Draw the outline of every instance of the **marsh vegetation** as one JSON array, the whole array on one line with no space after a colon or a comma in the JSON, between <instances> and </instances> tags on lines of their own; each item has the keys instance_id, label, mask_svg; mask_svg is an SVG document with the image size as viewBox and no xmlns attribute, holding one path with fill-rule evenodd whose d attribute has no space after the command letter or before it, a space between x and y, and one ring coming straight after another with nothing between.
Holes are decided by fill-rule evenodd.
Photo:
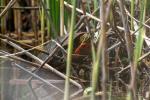
<instances>
[{"instance_id":1,"label":"marsh vegetation","mask_svg":"<svg viewBox=\"0 0 150 100\"><path fill-rule=\"evenodd\" d=\"M0 55L0 59L3 65L0 68L0 88L0 96L1 100L25 100L29 99L42 100L47 100L52 99L57 100L61 99L68 100L143 100L150 100L150 25L150 2L147 0L0 0ZM4 66L7 66L8 71L4 70ZM13 89L19 92L13 93ZM28 92L27 86L31 92ZM43 84L46 84L45 88Z\"/></svg>"}]
</instances>

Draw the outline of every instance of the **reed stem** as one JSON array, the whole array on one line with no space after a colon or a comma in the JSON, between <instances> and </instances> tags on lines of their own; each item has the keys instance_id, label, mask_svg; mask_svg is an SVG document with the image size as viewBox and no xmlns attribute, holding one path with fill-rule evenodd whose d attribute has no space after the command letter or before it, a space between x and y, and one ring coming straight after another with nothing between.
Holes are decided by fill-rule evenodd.
<instances>
[{"instance_id":1,"label":"reed stem","mask_svg":"<svg viewBox=\"0 0 150 100\"><path fill-rule=\"evenodd\" d=\"M51 35L51 30L50 21L47 21L47 30L48 38L51 38L51 36L50 33ZM46 0L47 8L48 9L49 9L47 12L49 13L47 14L50 14L50 4L50 0Z\"/></svg>"},{"instance_id":2,"label":"reed stem","mask_svg":"<svg viewBox=\"0 0 150 100\"><path fill-rule=\"evenodd\" d=\"M101 67L102 71L102 86L103 94L102 99L105 100L106 100L106 83L105 85L107 77L106 74L106 70L107 64L106 66L107 59L106 54L107 56L106 51L106 21L107 19L105 17L105 13L104 13L105 11L104 0L100 0L100 19L102 20L101 24L101 28L99 32L100 32L101 35L100 36L99 42L98 43L97 54L95 63L93 64L92 77L92 87L91 100L95 100L95 93L97 89L97 87L99 75L100 70L99 70Z\"/></svg>"},{"instance_id":3,"label":"reed stem","mask_svg":"<svg viewBox=\"0 0 150 100\"><path fill-rule=\"evenodd\" d=\"M41 17L41 37L42 45L44 43L44 39L45 27L45 12L43 7L42 6Z\"/></svg>"},{"instance_id":4,"label":"reed stem","mask_svg":"<svg viewBox=\"0 0 150 100\"><path fill-rule=\"evenodd\" d=\"M75 20L75 12L76 4L76 0L73 0L73 6L71 20L71 25L69 35L68 48L67 61L66 74L65 89L64 100L69 100L69 95L70 95L69 91L70 93L69 89L70 87L69 78L71 74L71 70L72 64L71 66L72 61L72 57L73 47L73 36L74 32Z\"/></svg>"},{"instance_id":5,"label":"reed stem","mask_svg":"<svg viewBox=\"0 0 150 100\"><path fill-rule=\"evenodd\" d=\"M64 34L64 0L60 0L60 36L63 36Z\"/></svg>"},{"instance_id":6,"label":"reed stem","mask_svg":"<svg viewBox=\"0 0 150 100\"><path fill-rule=\"evenodd\" d=\"M135 17L134 16L134 9L135 7L134 6L135 0L131 0L131 16ZM135 29L134 28L134 26L133 21L134 21L131 17L131 30Z\"/></svg>"}]
</instances>

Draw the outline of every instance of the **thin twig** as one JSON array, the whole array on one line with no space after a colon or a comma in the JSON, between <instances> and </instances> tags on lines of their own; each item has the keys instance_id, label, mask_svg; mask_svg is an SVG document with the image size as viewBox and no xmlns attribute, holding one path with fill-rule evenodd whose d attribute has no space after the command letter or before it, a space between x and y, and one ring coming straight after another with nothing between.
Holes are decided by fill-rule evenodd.
<instances>
[{"instance_id":1,"label":"thin twig","mask_svg":"<svg viewBox=\"0 0 150 100\"><path fill-rule=\"evenodd\" d=\"M32 48L34 47L32 46L27 44L21 43L7 36L0 34L0 38L3 38L13 42L20 45L31 49ZM34 49L36 50L46 54L50 54L49 53L41 49L37 48Z\"/></svg>"}]
</instances>

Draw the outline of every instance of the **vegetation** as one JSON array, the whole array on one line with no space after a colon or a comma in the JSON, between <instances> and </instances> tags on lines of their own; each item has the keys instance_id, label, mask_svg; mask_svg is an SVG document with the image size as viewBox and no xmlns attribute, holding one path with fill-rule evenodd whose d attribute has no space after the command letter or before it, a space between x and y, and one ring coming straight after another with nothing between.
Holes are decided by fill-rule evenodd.
<instances>
[{"instance_id":1,"label":"vegetation","mask_svg":"<svg viewBox=\"0 0 150 100\"><path fill-rule=\"evenodd\" d=\"M0 43L4 46L0 49L1 59L8 58L30 64L36 68L36 70L32 72L35 73L41 69L50 69L65 79L64 100L71 100L69 99L82 100L86 99L93 100L139 100L150 99L150 50L150 28L149 24L150 18L150 13L149 8L150 2L147 0L35 0L35 2L30 2L33 0L5 0L7 1L1 0L0 5L1 11L0 15L1 21L0 27L1 31L0 37L1 41ZM79 87L80 91L80 96L71 96L71 92L70 88L72 83ZM38 55L39 54L47 55L45 60L39 60ZM26 54L26 58L19 56L17 50L21 50L21 54ZM9 46L4 44L8 44L12 47L9 53ZM55 48L49 52L49 48L53 47ZM55 44L49 44L50 40ZM3 52L8 50L8 54ZM39 63L33 61L41 61ZM48 43L48 46L44 45Z\"/></svg>"}]
</instances>

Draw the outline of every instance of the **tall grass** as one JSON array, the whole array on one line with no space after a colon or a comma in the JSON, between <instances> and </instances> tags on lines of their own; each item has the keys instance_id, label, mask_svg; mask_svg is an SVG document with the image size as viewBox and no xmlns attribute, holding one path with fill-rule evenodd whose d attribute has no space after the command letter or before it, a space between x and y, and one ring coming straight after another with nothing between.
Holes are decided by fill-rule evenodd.
<instances>
[{"instance_id":1,"label":"tall grass","mask_svg":"<svg viewBox=\"0 0 150 100\"><path fill-rule=\"evenodd\" d=\"M63 36L64 34L64 0L60 0L60 36Z\"/></svg>"},{"instance_id":2,"label":"tall grass","mask_svg":"<svg viewBox=\"0 0 150 100\"><path fill-rule=\"evenodd\" d=\"M107 19L104 17L106 17L105 10L106 10L104 4L105 6L104 1L105 0L101 0L99 1L100 3L100 19L102 20L101 24L101 28L99 32L100 32L100 36L98 44L97 53L95 61L93 64L92 77L92 87L91 100L95 100L95 93L97 89L98 82L100 69L101 69L102 75L102 86L103 84L102 88L103 92L102 100L106 100L106 83L105 85L106 79L106 59L107 59L106 57L107 53L105 52L106 48L106 24L107 20L106 22Z\"/></svg>"},{"instance_id":3,"label":"tall grass","mask_svg":"<svg viewBox=\"0 0 150 100\"><path fill-rule=\"evenodd\" d=\"M60 19L60 15L61 14L63 13L60 13L60 4L60 0L46 0L45 2L44 0L42 6L44 6L44 8L42 8L41 15L41 30L43 30L42 26L43 28L43 26L47 29L47 33L49 38L57 38L55 37L60 36L60 22L61 24ZM62 18L64 16L63 14L62 16L61 18L64 19L65 18ZM62 7L63 4L61 4ZM46 22L43 21L47 20L46 21ZM61 2L62 3L62 0Z\"/></svg>"},{"instance_id":4,"label":"tall grass","mask_svg":"<svg viewBox=\"0 0 150 100\"><path fill-rule=\"evenodd\" d=\"M47 7L51 10L49 11L51 14L52 20L54 21L54 25L57 31L58 34L59 32L61 37L64 33L64 25L68 24L69 36L67 62L66 76L67 76L65 83L65 89L64 100L69 100L69 89L70 85L69 82L69 78L71 74L71 67L73 47L73 37L75 21L75 14L76 0L70 0L74 6L72 10L71 22L71 26L69 22L69 14L65 11L64 6L64 0L50 0L52 1L47 1ZM106 21L105 17L106 17L104 13L105 12L104 8L105 10L104 4L105 6L105 0L99 0L100 4L100 19L102 20L100 34L101 34L98 45L97 51L96 55L94 52L93 55L93 64L92 77L92 81L91 85L92 87L91 100L95 100L95 93L97 89L99 76L100 69L103 69L101 70L102 74L102 85L104 95L103 96L103 100L106 100L106 87L105 85L107 77L106 68L106 61L107 59L105 51L106 49ZM126 33L125 38L126 42L129 61L133 68L133 70L131 70L131 74L134 69L135 73L131 75L132 79L131 80L131 84L133 83L137 84L135 82L136 74L136 68L138 64L138 60L141 55L142 51L143 42L145 33L145 28L140 29L139 34L136 40L135 47L135 49L132 48L132 41L130 35L129 28L126 27L128 21L124 14L123 15L124 12L122 10L122 20L124 25L125 35ZM141 27L145 20L146 6L143 6L147 4L147 0L143 0L145 1L140 1L141 6L139 7L141 8L140 19L141 22L139 26ZM136 97L132 97L135 96L136 93L137 92L132 90L128 92L127 100L130 100ZM131 10L131 14L134 18L135 0L131 0L131 7L130 12ZM98 6L98 1L96 0L94 0L94 10L96 10ZM133 25L134 20L132 18L131 21L131 30L134 30L134 23ZM50 25L51 24L47 23L48 27L50 27ZM55 34L53 34L53 37L58 36ZM131 87L136 90L136 86L135 87ZM134 51L134 53L132 56L132 51ZM114 2L115 2L115 0L111 0ZM50 33L50 30L47 32ZM133 56L134 54L134 58Z\"/></svg>"},{"instance_id":5,"label":"tall grass","mask_svg":"<svg viewBox=\"0 0 150 100\"><path fill-rule=\"evenodd\" d=\"M58 36L58 34L60 31L60 0L50 0L50 6L51 8L50 9L52 18L54 25L55 28L57 33L54 34L53 32L53 36L54 38Z\"/></svg>"},{"instance_id":6,"label":"tall grass","mask_svg":"<svg viewBox=\"0 0 150 100\"><path fill-rule=\"evenodd\" d=\"M47 30L48 38L52 38L51 37L50 33L51 35L51 30L50 21L47 21L46 26L47 24ZM47 9L49 9L47 12L49 13L47 14L50 14L50 0L46 0Z\"/></svg>"},{"instance_id":7,"label":"tall grass","mask_svg":"<svg viewBox=\"0 0 150 100\"><path fill-rule=\"evenodd\" d=\"M66 25L68 26L69 34L68 49L66 71L65 89L64 100L69 100L70 94L70 86L69 79L71 74L72 64L72 57L74 41L73 42L74 29L76 18L76 10L75 12L76 4L77 0L65 0L72 3L73 7L71 15L71 22L70 19L70 14L65 10L64 5L64 0L47 0L43 0L45 4L48 9L47 11L49 15L50 15L53 22L47 21L46 18L45 8L42 7L40 14L41 26L41 37L42 43L44 43L45 33L45 28L47 28L47 33L49 34L49 38L56 38L58 35L63 36L64 34L64 26ZM107 99L106 88L106 84L107 76L108 74L106 70L107 66L107 55L106 51L107 41L107 33L106 35L107 29L107 24L106 26L107 20L107 16L106 15L110 13L113 14L107 9L106 11L105 7L107 6L105 0L94 0L94 11L98 9L98 4L100 1L100 19L102 20L101 25L101 29L99 30L100 36L98 43L97 49L96 51L92 43L92 55L93 59L92 72L91 88L92 86L91 95L91 100L95 100L95 94L97 90L98 86L99 76L100 78L100 73L101 71L102 78L101 85L103 93L102 95L102 99L105 100ZM129 28L130 27L133 32L134 28L134 24L133 23L134 21L131 17L131 26L129 26L128 28L128 20L124 10L124 6L121 1L125 1L123 0L118 0L120 3L121 13L122 21L124 28L125 36L124 34L129 61L129 62L132 66L131 67L131 82L130 84L132 89L129 89L128 94L126 99L129 100L135 99L137 94L135 90L137 90L136 83L136 73L138 64L138 60L140 57L142 53L143 43L146 30L143 26L144 21L145 23L146 10L147 0L140 1L140 10L141 8L140 15L140 22L139 27L142 27L139 31L139 33L136 39L135 45L134 49L132 45L132 40L130 36L131 36ZM134 18L135 1L137 0L131 0L131 7L130 12L131 10L131 14ZM3 17L1 20L1 27L2 33L4 33L5 21ZM57 32L56 33L52 32L51 28L51 24L55 24L53 25ZM5 0L1 0L0 4L2 7L5 3ZM112 94L110 93L109 96L109 100L111 100ZM110 87L110 91L111 93L112 89L112 85L113 87L112 83ZM110 0L108 1L113 1L114 4L116 0ZM94 21L95 26L94 27L96 26L96 21ZM90 8L90 5L87 6ZM133 52L134 50L134 54L132 54ZM109 12L104 12L107 11Z\"/></svg>"},{"instance_id":8,"label":"tall grass","mask_svg":"<svg viewBox=\"0 0 150 100\"><path fill-rule=\"evenodd\" d=\"M130 91L128 94L131 96L126 100L134 100L138 99L138 96L136 96L137 94L137 82L136 84L137 72L138 60L140 57L142 52L143 42L145 34L145 30L146 31L144 27L141 26L143 25L141 24L145 22L146 10L146 8L147 0L142 0L144 1L140 1L140 11L141 9L140 14L140 22L139 27L142 27L139 31L138 33L139 33L136 39L134 52L133 63L134 61L133 71L135 72L130 72L133 74L131 74L132 76L130 86L132 87L129 87L135 91ZM132 1L132 5L131 7L132 11L131 9L132 16L134 16L133 9L134 9L133 4L134 3L136 2ZM131 24L131 27L133 27L132 25L133 21Z\"/></svg>"},{"instance_id":9,"label":"tall grass","mask_svg":"<svg viewBox=\"0 0 150 100\"><path fill-rule=\"evenodd\" d=\"M6 24L5 19L6 21L6 17L2 17L1 20L1 31L3 35L5 32ZM0 0L0 4L1 6L5 6L6 2L6 0Z\"/></svg>"},{"instance_id":10,"label":"tall grass","mask_svg":"<svg viewBox=\"0 0 150 100\"><path fill-rule=\"evenodd\" d=\"M138 60L141 55L142 51L144 37L145 35L145 31L146 31L144 27L142 27L139 31L139 33L137 37L135 46L134 57L135 64L137 65ZM146 10L146 6L145 5L147 4L147 0L142 0L144 1L140 1L140 5L141 3L140 8L141 8L140 15L140 22L139 26L141 27L143 25L141 24L145 22Z\"/></svg>"},{"instance_id":11,"label":"tall grass","mask_svg":"<svg viewBox=\"0 0 150 100\"><path fill-rule=\"evenodd\" d=\"M49 8L48 12L49 16L50 14L51 20L53 22L48 22L50 20L47 20L47 24L48 31L49 37L53 38L57 38L55 37L59 36L60 28L60 0L47 0L45 3L45 5L47 5L48 10ZM55 30L56 32L51 31L54 30L50 28L55 28Z\"/></svg>"},{"instance_id":12,"label":"tall grass","mask_svg":"<svg viewBox=\"0 0 150 100\"><path fill-rule=\"evenodd\" d=\"M41 37L42 45L44 42L45 30L45 12L43 7L42 6L41 15Z\"/></svg>"},{"instance_id":13,"label":"tall grass","mask_svg":"<svg viewBox=\"0 0 150 100\"><path fill-rule=\"evenodd\" d=\"M131 0L131 14L134 18L134 9L135 7L134 6L135 0ZM133 19L131 19L131 30L133 30L134 26L133 27L134 23L133 25Z\"/></svg>"},{"instance_id":14,"label":"tall grass","mask_svg":"<svg viewBox=\"0 0 150 100\"><path fill-rule=\"evenodd\" d=\"M134 52L134 63L135 71L137 70L138 63L138 59L139 59L142 53L143 44L145 33L146 32L145 27L142 27L139 31L139 33L136 40ZM140 5L141 3L140 7L141 11L140 12L140 22L139 26L141 27L143 25L141 24L145 22L146 10L146 6L145 5L147 4L147 0L142 0L144 1L140 1ZM136 76L137 76L135 72L135 75L135 81L137 77Z\"/></svg>"},{"instance_id":15,"label":"tall grass","mask_svg":"<svg viewBox=\"0 0 150 100\"><path fill-rule=\"evenodd\" d=\"M98 7L98 1L96 0L94 0L94 12Z\"/></svg>"},{"instance_id":16,"label":"tall grass","mask_svg":"<svg viewBox=\"0 0 150 100\"><path fill-rule=\"evenodd\" d=\"M70 31L71 19L71 14L72 13L68 12L69 11L64 8L64 25L65 25L68 32ZM72 0L64 0L67 2L71 4L72 4Z\"/></svg>"},{"instance_id":17,"label":"tall grass","mask_svg":"<svg viewBox=\"0 0 150 100\"><path fill-rule=\"evenodd\" d=\"M70 87L69 78L71 74L71 68L72 64L71 66L72 61L72 57L73 47L73 36L74 32L75 18L75 12L76 4L76 0L73 1L73 6L71 20L71 25L69 35L68 47L67 62L66 77L67 75L65 83L65 89L64 100L69 100L69 94L70 96L69 89Z\"/></svg>"}]
</instances>

